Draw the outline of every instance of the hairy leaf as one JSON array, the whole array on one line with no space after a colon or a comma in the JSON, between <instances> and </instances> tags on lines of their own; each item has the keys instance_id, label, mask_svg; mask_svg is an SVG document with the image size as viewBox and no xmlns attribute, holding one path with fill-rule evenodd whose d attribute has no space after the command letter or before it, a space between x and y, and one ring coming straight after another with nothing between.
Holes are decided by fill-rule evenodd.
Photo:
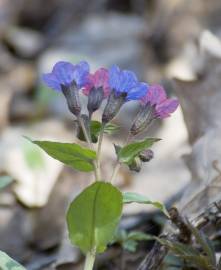
<instances>
[{"instance_id":1,"label":"hairy leaf","mask_svg":"<svg viewBox=\"0 0 221 270\"><path fill-rule=\"evenodd\" d=\"M68 210L67 215L67 220L69 235L71 242L79 247L85 253L89 251L96 250L97 253L105 251L106 246L112 239L117 226L121 216L122 210L123 201L121 192L115 187L108 183L100 182L96 182L84 190L71 204Z\"/></svg>"},{"instance_id":2,"label":"hairy leaf","mask_svg":"<svg viewBox=\"0 0 221 270\"><path fill-rule=\"evenodd\" d=\"M89 172L94 170L93 161L96 157L96 152L91 150L87 148L81 147L80 145L73 143L64 143L49 141L32 141L29 139L31 142L37 145L42 148L45 152L55 159L56 159L69 166L70 166L75 169L81 171Z\"/></svg>"}]
</instances>

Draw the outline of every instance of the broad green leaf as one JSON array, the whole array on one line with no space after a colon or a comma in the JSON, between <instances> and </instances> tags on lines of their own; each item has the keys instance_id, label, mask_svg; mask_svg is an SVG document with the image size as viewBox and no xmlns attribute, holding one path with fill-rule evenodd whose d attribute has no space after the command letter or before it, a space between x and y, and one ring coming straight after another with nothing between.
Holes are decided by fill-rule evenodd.
<instances>
[{"instance_id":1,"label":"broad green leaf","mask_svg":"<svg viewBox=\"0 0 221 270\"><path fill-rule=\"evenodd\" d=\"M0 269L3 270L25 270L25 268L17 262L10 257L5 253L1 251L0 252Z\"/></svg>"},{"instance_id":2,"label":"broad green leaf","mask_svg":"<svg viewBox=\"0 0 221 270\"><path fill-rule=\"evenodd\" d=\"M65 164L70 166L75 169L81 171L89 172L94 170L93 161L96 157L96 152L91 150L87 148L81 147L80 145L73 143L64 143L48 141L30 141L33 143L39 146L40 147L53 158L58 160Z\"/></svg>"},{"instance_id":3,"label":"broad green leaf","mask_svg":"<svg viewBox=\"0 0 221 270\"><path fill-rule=\"evenodd\" d=\"M121 192L115 187L108 183L100 182L96 182L84 190L71 204L68 210L67 215L67 221L70 239L73 244L77 246L85 253L89 251L96 250L97 253L102 252L105 250L107 244L112 240L115 231L120 219L122 212L122 208L123 200Z\"/></svg>"},{"instance_id":4,"label":"broad green leaf","mask_svg":"<svg viewBox=\"0 0 221 270\"><path fill-rule=\"evenodd\" d=\"M164 204L161 203L157 201L153 201L149 200L146 196L131 192L126 192L124 193L123 194L123 202L127 204L130 203L134 203L132 202L143 204L148 204L152 205L157 208L161 211L168 217L169 217L169 214L164 205Z\"/></svg>"},{"instance_id":5,"label":"broad green leaf","mask_svg":"<svg viewBox=\"0 0 221 270\"><path fill-rule=\"evenodd\" d=\"M0 190L4 188L10 184L13 180L14 179L10 176L0 176Z\"/></svg>"},{"instance_id":6,"label":"broad green leaf","mask_svg":"<svg viewBox=\"0 0 221 270\"><path fill-rule=\"evenodd\" d=\"M120 150L118 153L118 158L120 162L124 163L129 164L133 161L135 157L139 155L140 152L150 147L156 142L160 140L161 139L155 138L148 138L141 141L138 141L127 145L120 149Z\"/></svg>"},{"instance_id":7,"label":"broad green leaf","mask_svg":"<svg viewBox=\"0 0 221 270\"><path fill-rule=\"evenodd\" d=\"M44 168L45 165L43 157L42 152L39 148L40 147L33 147L33 143L32 145L29 141L25 141L23 145L22 144L22 148L25 160L28 166L32 169L39 169Z\"/></svg>"}]
</instances>

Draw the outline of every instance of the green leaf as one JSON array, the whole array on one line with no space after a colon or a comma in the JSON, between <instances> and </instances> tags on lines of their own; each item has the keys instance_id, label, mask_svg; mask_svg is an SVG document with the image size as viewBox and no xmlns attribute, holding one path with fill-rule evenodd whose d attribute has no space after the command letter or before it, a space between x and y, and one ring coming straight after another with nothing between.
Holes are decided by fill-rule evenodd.
<instances>
[{"instance_id":1,"label":"green leaf","mask_svg":"<svg viewBox=\"0 0 221 270\"><path fill-rule=\"evenodd\" d=\"M0 189L2 189L9 185L13 180L14 179L10 176L0 176Z\"/></svg>"},{"instance_id":2,"label":"green leaf","mask_svg":"<svg viewBox=\"0 0 221 270\"><path fill-rule=\"evenodd\" d=\"M149 200L146 196L131 192L127 192L123 193L123 202L126 204L135 202L136 203L144 204L148 204L152 205L157 208L161 211L168 217L169 217L169 214L164 205L164 204L161 203L157 201L153 201Z\"/></svg>"},{"instance_id":3,"label":"green leaf","mask_svg":"<svg viewBox=\"0 0 221 270\"><path fill-rule=\"evenodd\" d=\"M91 138L93 143L96 143L98 141L98 137L101 131L102 127L102 123L98 121L91 121L90 124L90 132ZM119 128L118 126L111 123L107 123L104 128L104 133L111 135L119 130ZM78 138L82 141L86 141L83 131L81 127L79 127Z\"/></svg>"},{"instance_id":4,"label":"green leaf","mask_svg":"<svg viewBox=\"0 0 221 270\"><path fill-rule=\"evenodd\" d=\"M101 127L101 123L98 121L91 121L90 124L90 132L91 138L93 143L96 143L98 139L98 137L100 133ZM77 137L82 141L86 141L83 131L81 127L78 127L79 129Z\"/></svg>"},{"instance_id":5,"label":"green leaf","mask_svg":"<svg viewBox=\"0 0 221 270\"><path fill-rule=\"evenodd\" d=\"M130 252L136 252L138 244L138 242L134 240L131 239L127 239L129 240L124 241L122 245L124 250L126 250Z\"/></svg>"},{"instance_id":6,"label":"green leaf","mask_svg":"<svg viewBox=\"0 0 221 270\"><path fill-rule=\"evenodd\" d=\"M31 142L37 145L42 148L45 152L55 159L56 159L69 166L70 166L75 169L81 171L89 172L94 170L93 161L96 157L96 152L91 150L87 148L81 147L80 145L73 143L64 143L48 141L33 141L29 139Z\"/></svg>"},{"instance_id":7,"label":"green leaf","mask_svg":"<svg viewBox=\"0 0 221 270\"><path fill-rule=\"evenodd\" d=\"M30 143L30 141L25 141L23 145L22 143L22 148L24 156L24 158L27 164L30 168L34 170L35 169L40 169L44 168L45 165L44 160L41 149L38 148L40 147L33 147L33 144Z\"/></svg>"},{"instance_id":8,"label":"green leaf","mask_svg":"<svg viewBox=\"0 0 221 270\"><path fill-rule=\"evenodd\" d=\"M0 269L3 270L25 270L25 268L17 262L10 257L5 253L1 251L0 252Z\"/></svg>"},{"instance_id":9,"label":"green leaf","mask_svg":"<svg viewBox=\"0 0 221 270\"><path fill-rule=\"evenodd\" d=\"M118 157L120 162L124 163L129 164L133 161L135 157L139 155L140 152L150 147L156 142L160 140L161 139L155 138L147 138L147 139L140 141L135 142L127 145L120 149L120 150L118 153Z\"/></svg>"},{"instance_id":10,"label":"green leaf","mask_svg":"<svg viewBox=\"0 0 221 270\"><path fill-rule=\"evenodd\" d=\"M149 240L153 240L154 238L154 237L150 235L143 232L137 231L133 231L129 232L127 237L129 238L127 239L130 239L138 241Z\"/></svg>"},{"instance_id":11,"label":"green leaf","mask_svg":"<svg viewBox=\"0 0 221 270\"><path fill-rule=\"evenodd\" d=\"M122 229L118 229L115 233L114 238L112 242L112 244L117 243L121 245L124 249L130 252L135 252L139 241L155 240L155 238L151 235L138 231L132 231L128 233L127 232L126 230Z\"/></svg>"},{"instance_id":12,"label":"green leaf","mask_svg":"<svg viewBox=\"0 0 221 270\"><path fill-rule=\"evenodd\" d=\"M118 128L120 127L112 123L107 123L104 128L104 133L109 134L110 135L115 133L119 131L120 128Z\"/></svg>"},{"instance_id":13,"label":"green leaf","mask_svg":"<svg viewBox=\"0 0 221 270\"><path fill-rule=\"evenodd\" d=\"M103 252L108 244L112 239L115 231L120 219L122 212L122 208L123 200L121 192L115 187L108 183L100 182L96 182L84 190L71 204L68 210L67 215L67 221L70 239L73 244L76 245L85 253L89 251L96 250L97 253Z\"/></svg>"},{"instance_id":14,"label":"green leaf","mask_svg":"<svg viewBox=\"0 0 221 270\"><path fill-rule=\"evenodd\" d=\"M189 266L195 266L198 268L196 269L208 270L215 269L213 265L211 265L210 260L209 262L208 257L203 255L202 253L192 246L174 241L174 242L164 239L156 237L157 241L158 241L163 245L167 246L173 254L184 260L188 263Z\"/></svg>"},{"instance_id":15,"label":"green leaf","mask_svg":"<svg viewBox=\"0 0 221 270\"><path fill-rule=\"evenodd\" d=\"M210 264L214 266L215 268L216 264L216 259L215 250L212 244L212 243L206 235L193 226L192 225L191 223L187 221L188 223L188 225L192 233L195 237L196 240L201 246L204 251L204 252L208 257Z\"/></svg>"}]
</instances>

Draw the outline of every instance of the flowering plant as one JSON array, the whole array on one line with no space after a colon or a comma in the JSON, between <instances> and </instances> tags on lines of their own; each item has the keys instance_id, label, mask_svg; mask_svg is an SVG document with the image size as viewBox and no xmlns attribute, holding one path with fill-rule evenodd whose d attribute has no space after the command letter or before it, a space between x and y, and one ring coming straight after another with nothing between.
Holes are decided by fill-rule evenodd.
<instances>
[{"instance_id":1,"label":"flowering plant","mask_svg":"<svg viewBox=\"0 0 221 270\"><path fill-rule=\"evenodd\" d=\"M63 93L70 111L74 116L79 126L78 138L87 143L87 147L74 143L69 143L46 141L31 141L40 147L52 157L77 170L85 172L94 172L94 183L81 192L71 203L67 212L67 222L70 240L74 245L78 246L86 256L85 270L92 270L94 263L96 254L103 252L112 240L122 214L123 204L135 202L140 203L152 204L160 209L167 215L167 212L163 205L158 202L152 202L145 196L130 192L123 193L113 184L117 176L120 165L125 164L131 170L140 171L142 162L150 161L154 155L150 148L159 138L146 138L142 140L136 140L136 135L144 131L155 120L159 118L164 119L177 109L178 103L177 99L171 99L167 98L165 91L161 85L150 85L139 81L133 72L126 70L121 70L118 66L114 65L109 69L101 68L92 74L87 62L83 61L75 65L67 62L59 62L55 64L51 73L43 74L43 80L47 86L55 90ZM140 104L140 110L132 124L125 144L121 146L115 146L116 158L116 164L111 175L110 179L104 179L101 173L102 142L104 134L108 134L119 129L110 122L118 113L123 105L132 100L137 100ZM93 113L100 108L101 104L107 98L106 105L102 113L101 122L93 120ZM81 103L80 92L88 97L88 101L87 105L88 115L82 114L82 107Z\"/></svg>"}]
</instances>

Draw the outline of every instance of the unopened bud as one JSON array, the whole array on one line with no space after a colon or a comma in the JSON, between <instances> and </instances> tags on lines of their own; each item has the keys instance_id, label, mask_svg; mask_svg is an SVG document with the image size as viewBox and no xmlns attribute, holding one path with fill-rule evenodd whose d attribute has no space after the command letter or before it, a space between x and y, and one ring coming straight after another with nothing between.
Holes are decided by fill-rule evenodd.
<instances>
[{"instance_id":1,"label":"unopened bud","mask_svg":"<svg viewBox=\"0 0 221 270\"><path fill-rule=\"evenodd\" d=\"M99 109L100 106L103 100L104 96L104 92L102 87L94 88L96 87L92 88L88 96L88 103L87 107L90 114L91 114L98 109Z\"/></svg>"},{"instance_id":2,"label":"unopened bud","mask_svg":"<svg viewBox=\"0 0 221 270\"><path fill-rule=\"evenodd\" d=\"M80 116L79 115L81 111L81 106L80 102L79 91L77 87L75 82L73 81L70 86L67 86L62 84L61 87L63 93L66 99L68 107L71 113L72 113L76 116Z\"/></svg>"},{"instance_id":3,"label":"unopened bud","mask_svg":"<svg viewBox=\"0 0 221 270\"><path fill-rule=\"evenodd\" d=\"M135 157L137 158L134 158L133 162L129 165L129 168L131 171L140 172L142 163L141 162L140 158L139 157Z\"/></svg>"},{"instance_id":4,"label":"unopened bud","mask_svg":"<svg viewBox=\"0 0 221 270\"><path fill-rule=\"evenodd\" d=\"M102 121L103 123L107 123L113 119L119 111L122 105L125 103L126 99L127 93L122 93L118 94L114 91L112 91L109 96L107 102L106 106L104 109L104 111L102 117Z\"/></svg>"},{"instance_id":5,"label":"unopened bud","mask_svg":"<svg viewBox=\"0 0 221 270\"><path fill-rule=\"evenodd\" d=\"M143 150L139 155L139 159L140 157L141 161L145 162L149 162L152 158L153 160L154 155L154 152L150 149L145 149L147 150Z\"/></svg>"},{"instance_id":6,"label":"unopened bud","mask_svg":"<svg viewBox=\"0 0 221 270\"><path fill-rule=\"evenodd\" d=\"M152 107L148 105L144 106L142 106L142 107L138 113L136 118L132 126L130 131L132 135L136 135L146 129L148 125L152 122L153 118Z\"/></svg>"}]
</instances>

